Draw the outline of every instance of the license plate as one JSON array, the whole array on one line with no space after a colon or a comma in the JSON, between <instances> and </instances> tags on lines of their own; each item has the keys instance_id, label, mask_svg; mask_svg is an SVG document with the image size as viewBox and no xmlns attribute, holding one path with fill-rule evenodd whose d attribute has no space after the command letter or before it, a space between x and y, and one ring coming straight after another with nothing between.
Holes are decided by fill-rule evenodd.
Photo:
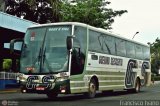
<instances>
[{"instance_id":1,"label":"license plate","mask_svg":"<svg viewBox=\"0 0 160 106\"><path fill-rule=\"evenodd\" d=\"M43 87L37 87L36 90L45 90L45 88Z\"/></svg>"}]
</instances>

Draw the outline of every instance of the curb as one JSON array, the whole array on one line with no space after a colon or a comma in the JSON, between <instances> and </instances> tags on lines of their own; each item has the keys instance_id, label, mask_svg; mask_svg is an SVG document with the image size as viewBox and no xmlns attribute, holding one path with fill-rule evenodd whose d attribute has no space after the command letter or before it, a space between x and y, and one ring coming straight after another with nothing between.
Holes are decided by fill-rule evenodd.
<instances>
[{"instance_id":1,"label":"curb","mask_svg":"<svg viewBox=\"0 0 160 106\"><path fill-rule=\"evenodd\" d=\"M154 85L160 84L160 81L156 81L155 80Z\"/></svg>"},{"instance_id":2,"label":"curb","mask_svg":"<svg viewBox=\"0 0 160 106\"><path fill-rule=\"evenodd\" d=\"M8 89L6 90L0 90L0 94L9 93L16 93L20 92L20 89Z\"/></svg>"},{"instance_id":3,"label":"curb","mask_svg":"<svg viewBox=\"0 0 160 106\"><path fill-rule=\"evenodd\" d=\"M160 81L153 81L155 82L151 81L151 85L155 85L160 84Z\"/></svg>"}]
</instances>

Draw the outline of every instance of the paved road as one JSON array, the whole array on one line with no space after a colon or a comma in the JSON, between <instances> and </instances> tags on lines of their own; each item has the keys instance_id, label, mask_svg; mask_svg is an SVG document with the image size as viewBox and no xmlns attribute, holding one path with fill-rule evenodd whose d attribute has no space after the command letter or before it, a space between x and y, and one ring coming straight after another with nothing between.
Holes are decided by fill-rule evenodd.
<instances>
[{"instance_id":1,"label":"paved road","mask_svg":"<svg viewBox=\"0 0 160 106\"><path fill-rule=\"evenodd\" d=\"M56 100L48 100L46 96L47 95L39 94L26 94L16 93L4 94L0 94L0 106L1 106L1 104L2 100L4 105L5 103L4 99L5 101L6 99L8 103L13 106L13 105L24 106L136 106L134 105L139 106L160 106L160 84L156 84L158 85L153 85L149 87L143 88L141 92L139 93L129 93L125 91L121 91L109 92L105 94L98 94L96 98L92 99L87 99L82 95L72 95L64 96L60 95ZM148 101L151 100L153 101Z\"/></svg>"}]
</instances>

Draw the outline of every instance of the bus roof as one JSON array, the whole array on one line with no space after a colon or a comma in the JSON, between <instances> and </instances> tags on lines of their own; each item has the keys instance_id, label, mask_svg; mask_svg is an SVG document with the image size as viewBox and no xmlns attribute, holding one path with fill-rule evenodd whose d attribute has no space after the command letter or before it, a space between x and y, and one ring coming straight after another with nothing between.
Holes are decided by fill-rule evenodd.
<instances>
[{"instance_id":1,"label":"bus roof","mask_svg":"<svg viewBox=\"0 0 160 106\"><path fill-rule=\"evenodd\" d=\"M28 28L30 29L31 28L42 27L47 26L62 25L75 25L89 28L89 29L99 32L110 35L111 36L112 36L123 39L127 41L128 41L139 44L144 46L149 47L149 45L138 42L131 39L128 39L126 38L113 33L109 32L106 30L102 28L98 28L91 26L87 24L76 22L56 22L58 23L54 23L42 24L34 25Z\"/></svg>"}]
</instances>

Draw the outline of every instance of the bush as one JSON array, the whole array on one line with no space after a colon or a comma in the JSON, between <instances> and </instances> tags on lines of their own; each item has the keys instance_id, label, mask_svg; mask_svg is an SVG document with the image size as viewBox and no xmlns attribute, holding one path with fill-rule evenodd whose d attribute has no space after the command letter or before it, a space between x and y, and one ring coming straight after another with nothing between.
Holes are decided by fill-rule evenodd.
<instances>
[{"instance_id":1,"label":"bush","mask_svg":"<svg viewBox=\"0 0 160 106\"><path fill-rule=\"evenodd\" d=\"M154 75L152 73L151 77L151 81L160 81L160 76Z\"/></svg>"},{"instance_id":2,"label":"bush","mask_svg":"<svg viewBox=\"0 0 160 106\"><path fill-rule=\"evenodd\" d=\"M12 61L11 59L4 59L3 62L3 70L5 71L9 71L11 69Z\"/></svg>"}]
</instances>

